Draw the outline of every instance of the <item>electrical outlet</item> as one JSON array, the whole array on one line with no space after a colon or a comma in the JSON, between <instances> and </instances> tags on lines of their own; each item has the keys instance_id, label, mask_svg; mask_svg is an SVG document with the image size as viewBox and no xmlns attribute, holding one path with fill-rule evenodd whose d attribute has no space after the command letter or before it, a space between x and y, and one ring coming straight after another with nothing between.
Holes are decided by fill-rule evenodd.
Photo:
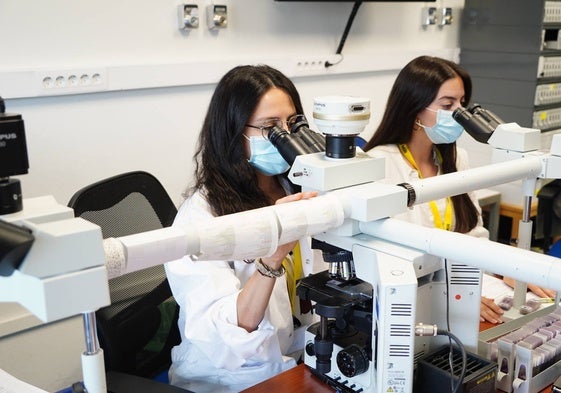
<instances>
[{"instance_id":1,"label":"electrical outlet","mask_svg":"<svg viewBox=\"0 0 561 393\"><path fill-rule=\"evenodd\" d=\"M107 90L107 73L105 68L83 68L85 69L45 70L35 72L37 82L39 95L58 95L94 92Z\"/></svg>"},{"instance_id":2,"label":"electrical outlet","mask_svg":"<svg viewBox=\"0 0 561 393\"><path fill-rule=\"evenodd\" d=\"M437 8L435 7L424 7L422 10L422 25L425 29L427 25L436 25L438 21Z\"/></svg>"},{"instance_id":3,"label":"electrical outlet","mask_svg":"<svg viewBox=\"0 0 561 393\"><path fill-rule=\"evenodd\" d=\"M320 56L319 57L301 58L295 59L295 72L300 75L305 74L315 74L319 72L323 71L327 68L325 65L329 60Z\"/></svg>"},{"instance_id":4,"label":"electrical outlet","mask_svg":"<svg viewBox=\"0 0 561 393\"><path fill-rule=\"evenodd\" d=\"M199 27L199 12L198 5L194 4L181 4L178 6L179 28L181 30L195 29Z\"/></svg>"},{"instance_id":5,"label":"electrical outlet","mask_svg":"<svg viewBox=\"0 0 561 393\"><path fill-rule=\"evenodd\" d=\"M452 12L452 8L448 7L446 7L441 9L441 13L440 24L441 28L443 26L452 24L453 20Z\"/></svg>"},{"instance_id":6,"label":"electrical outlet","mask_svg":"<svg viewBox=\"0 0 561 393\"><path fill-rule=\"evenodd\" d=\"M213 30L218 29L222 29L227 27L228 22L227 5L209 5L206 7L207 21L208 29Z\"/></svg>"}]
</instances>

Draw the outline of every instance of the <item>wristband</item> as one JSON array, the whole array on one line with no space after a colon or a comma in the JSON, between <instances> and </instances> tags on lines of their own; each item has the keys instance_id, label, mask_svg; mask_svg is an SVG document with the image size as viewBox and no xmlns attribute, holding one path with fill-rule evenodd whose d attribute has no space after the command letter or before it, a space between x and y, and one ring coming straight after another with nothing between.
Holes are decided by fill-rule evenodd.
<instances>
[{"instance_id":1,"label":"wristband","mask_svg":"<svg viewBox=\"0 0 561 393\"><path fill-rule=\"evenodd\" d=\"M285 268L281 265L278 270L277 268L276 270L263 263L262 258L258 258L255 262L257 271L262 275L266 277L272 278L276 278L281 277L285 272Z\"/></svg>"}]
</instances>

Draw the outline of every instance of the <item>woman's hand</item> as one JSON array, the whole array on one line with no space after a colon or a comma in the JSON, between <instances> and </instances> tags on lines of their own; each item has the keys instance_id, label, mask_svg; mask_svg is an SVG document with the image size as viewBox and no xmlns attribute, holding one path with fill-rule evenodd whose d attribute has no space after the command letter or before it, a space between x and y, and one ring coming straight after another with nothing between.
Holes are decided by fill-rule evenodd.
<instances>
[{"instance_id":1,"label":"woman's hand","mask_svg":"<svg viewBox=\"0 0 561 393\"><path fill-rule=\"evenodd\" d=\"M276 206L278 204L296 201L306 199L310 199L317 196L319 192L315 191L308 191L304 192L301 192L285 196L285 197L279 199L275 202Z\"/></svg>"},{"instance_id":2,"label":"woman's hand","mask_svg":"<svg viewBox=\"0 0 561 393\"><path fill-rule=\"evenodd\" d=\"M501 318L504 312L494 301L495 300L485 297L481 297L480 321L482 322L486 321L494 324L498 324L503 322Z\"/></svg>"},{"instance_id":3,"label":"woman's hand","mask_svg":"<svg viewBox=\"0 0 561 393\"><path fill-rule=\"evenodd\" d=\"M532 292L538 296L542 298L554 298L556 294L556 292L550 289L546 289L533 284L527 284L527 288ZM503 281L508 285L513 288L514 286L514 282L515 280L513 278L503 277Z\"/></svg>"}]
</instances>

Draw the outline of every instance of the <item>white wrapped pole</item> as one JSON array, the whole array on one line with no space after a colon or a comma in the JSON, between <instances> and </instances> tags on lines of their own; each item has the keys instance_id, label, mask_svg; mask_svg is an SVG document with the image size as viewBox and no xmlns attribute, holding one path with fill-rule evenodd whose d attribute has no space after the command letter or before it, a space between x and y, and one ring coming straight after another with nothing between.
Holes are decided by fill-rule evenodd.
<instances>
[{"instance_id":1,"label":"white wrapped pole","mask_svg":"<svg viewBox=\"0 0 561 393\"><path fill-rule=\"evenodd\" d=\"M360 223L360 228L363 233L376 237L401 244L437 256L496 273L522 281L557 290L561 290L561 265L558 258L478 238L434 228L430 228L394 219L385 219L366 223Z\"/></svg>"},{"instance_id":2,"label":"white wrapped pole","mask_svg":"<svg viewBox=\"0 0 561 393\"><path fill-rule=\"evenodd\" d=\"M195 226L187 228L172 227L116 238L104 239L105 261L110 278L164 263L190 255L200 260L231 260L267 256L274 253L279 244L285 244L341 225L345 217L343 202L333 195L327 194L315 198L271 206L213 218L199 222Z\"/></svg>"},{"instance_id":3,"label":"white wrapped pole","mask_svg":"<svg viewBox=\"0 0 561 393\"><path fill-rule=\"evenodd\" d=\"M449 196L457 195L514 181L527 178L534 179L538 177L542 171L542 166L544 161L543 157L535 156L530 156L515 160L471 169L423 179L409 184L414 188L416 197L415 204L423 203Z\"/></svg>"}]
</instances>

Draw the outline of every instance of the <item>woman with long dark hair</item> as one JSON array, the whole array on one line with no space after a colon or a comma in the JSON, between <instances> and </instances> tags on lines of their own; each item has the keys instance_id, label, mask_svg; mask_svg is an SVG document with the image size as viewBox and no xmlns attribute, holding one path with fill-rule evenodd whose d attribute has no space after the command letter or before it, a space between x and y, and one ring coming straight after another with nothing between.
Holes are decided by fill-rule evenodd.
<instances>
[{"instance_id":1,"label":"woman with long dark hair","mask_svg":"<svg viewBox=\"0 0 561 393\"><path fill-rule=\"evenodd\" d=\"M457 108L468 104L471 97L472 85L470 76L461 66L451 61L437 57L421 56L410 61L399 73L391 90L381 122L374 134L363 149L373 155L385 157L386 177L384 181L393 184L407 182L468 169L468 160L467 153L456 145L456 141L464 130L452 117L452 112ZM434 227L480 237L488 237L488 232L483 226L480 207L473 193L449 197L414 206L407 211L394 217L420 225ZM481 319L494 323L500 323L503 310L491 299L482 297L480 314Z\"/></svg>"},{"instance_id":2,"label":"woman with long dark hair","mask_svg":"<svg viewBox=\"0 0 561 393\"><path fill-rule=\"evenodd\" d=\"M312 272L313 258L309 243L302 241L279 246L273 255L255 259L210 261L198 262L188 257L165 264L173 294L181 309L179 321L182 343L172 350L173 365L170 370L170 383L197 392L237 392L294 366L297 359L287 356L303 349L303 329L294 328L312 321L310 310L302 310L294 295L293 279ZM299 95L293 83L279 71L265 65L253 66L235 67L222 77L213 94L199 138L195 159L194 185L187 192L187 199L180 208L173 226L190 227L207 218L313 197L317 193L296 191L285 176L289 166L268 139L268 131L275 125L287 130L303 111Z\"/></svg>"}]
</instances>

